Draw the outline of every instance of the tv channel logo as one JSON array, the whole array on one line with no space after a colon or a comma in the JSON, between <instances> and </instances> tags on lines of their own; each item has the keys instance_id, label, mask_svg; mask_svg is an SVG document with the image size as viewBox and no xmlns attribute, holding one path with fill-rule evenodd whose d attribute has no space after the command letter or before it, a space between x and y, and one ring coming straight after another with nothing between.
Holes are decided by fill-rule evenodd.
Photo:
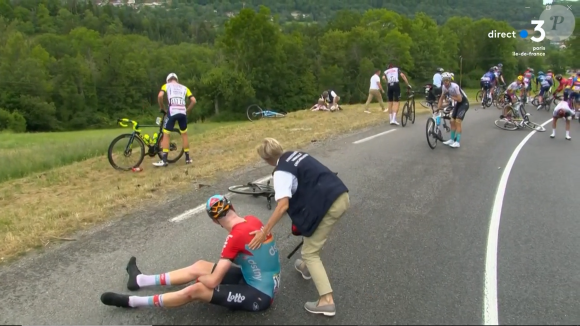
<instances>
[{"instance_id":1,"label":"tv channel logo","mask_svg":"<svg viewBox=\"0 0 580 326\"><path fill-rule=\"evenodd\" d=\"M571 6L553 5L547 5L545 10L541 14L538 20L532 20L531 24L535 26L533 31L541 33L539 36L531 36L531 41L539 43L546 39L553 41L563 41L571 37L575 28L575 17L572 12ZM487 34L489 38L515 38L516 32L500 33L495 30ZM528 30L523 30L518 33L521 38L526 39L529 35Z\"/></svg>"}]
</instances>

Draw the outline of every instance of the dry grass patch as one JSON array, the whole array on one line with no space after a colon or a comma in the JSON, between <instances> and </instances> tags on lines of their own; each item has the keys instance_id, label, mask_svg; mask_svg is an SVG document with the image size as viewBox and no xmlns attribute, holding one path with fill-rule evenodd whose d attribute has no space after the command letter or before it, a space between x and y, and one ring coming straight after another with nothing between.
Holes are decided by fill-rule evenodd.
<instances>
[{"instance_id":1,"label":"dry grass patch","mask_svg":"<svg viewBox=\"0 0 580 326\"><path fill-rule=\"evenodd\" d=\"M127 212L136 207L152 200L162 200L168 192L189 191L197 180L212 181L218 173L229 172L259 161L254 147L263 137L275 137L287 148L300 148L310 143L313 139L320 140L357 129L386 122L388 115L379 111L378 105L373 106L374 114L363 114L363 105L345 106L342 112L334 113L302 111L292 113L282 119L265 119L254 123L248 122L229 124L191 135L191 154L195 164L186 167L183 160L167 168L155 169L151 164L157 157L145 159L142 173L122 172L116 171L109 165L106 156L100 156L19 179L0 183L0 238L3 244L0 248L0 257L5 261L29 250L44 246L75 231L84 229L109 219L119 212ZM417 114L428 111L417 103ZM118 134L125 131L119 128Z\"/></svg>"}]
</instances>

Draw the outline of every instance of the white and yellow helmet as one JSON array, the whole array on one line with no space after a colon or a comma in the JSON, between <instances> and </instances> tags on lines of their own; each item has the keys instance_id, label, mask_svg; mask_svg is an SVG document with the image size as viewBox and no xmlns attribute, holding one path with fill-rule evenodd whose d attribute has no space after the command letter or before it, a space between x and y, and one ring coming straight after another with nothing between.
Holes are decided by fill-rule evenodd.
<instances>
[{"instance_id":1,"label":"white and yellow helmet","mask_svg":"<svg viewBox=\"0 0 580 326\"><path fill-rule=\"evenodd\" d=\"M170 82L168 81L173 78L176 80L178 80L178 78L176 74L174 73L170 73L166 78L166 82Z\"/></svg>"}]
</instances>

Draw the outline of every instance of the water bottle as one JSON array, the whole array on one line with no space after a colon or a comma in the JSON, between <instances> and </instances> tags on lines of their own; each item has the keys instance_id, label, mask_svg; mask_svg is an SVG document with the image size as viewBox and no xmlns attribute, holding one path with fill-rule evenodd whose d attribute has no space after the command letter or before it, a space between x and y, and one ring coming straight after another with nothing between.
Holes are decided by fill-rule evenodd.
<instances>
[{"instance_id":1,"label":"water bottle","mask_svg":"<svg viewBox=\"0 0 580 326\"><path fill-rule=\"evenodd\" d=\"M439 114L436 118L436 125L439 126L440 124L440 122L441 118Z\"/></svg>"},{"instance_id":2,"label":"water bottle","mask_svg":"<svg viewBox=\"0 0 580 326\"><path fill-rule=\"evenodd\" d=\"M148 145L150 144L150 138L148 134L144 134L143 137L142 137L145 144Z\"/></svg>"},{"instance_id":3,"label":"water bottle","mask_svg":"<svg viewBox=\"0 0 580 326\"><path fill-rule=\"evenodd\" d=\"M154 144L157 142L158 137L158 133L154 133L152 138L151 143Z\"/></svg>"}]
</instances>

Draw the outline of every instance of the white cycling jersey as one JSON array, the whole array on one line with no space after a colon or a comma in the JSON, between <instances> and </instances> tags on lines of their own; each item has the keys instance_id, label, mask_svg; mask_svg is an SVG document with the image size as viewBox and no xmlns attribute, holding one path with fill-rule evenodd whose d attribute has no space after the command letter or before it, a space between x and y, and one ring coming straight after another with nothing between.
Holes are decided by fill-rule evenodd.
<instances>
[{"instance_id":1,"label":"white cycling jersey","mask_svg":"<svg viewBox=\"0 0 580 326\"><path fill-rule=\"evenodd\" d=\"M522 85L517 83L518 82L513 82L507 87L505 92L508 93L508 91L516 91L521 89Z\"/></svg>"},{"instance_id":2,"label":"white cycling jersey","mask_svg":"<svg viewBox=\"0 0 580 326\"><path fill-rule=\"evenodd\" d=\"M399 81L399 77L400 71L399 73L399 68L395 67L383 71L386 77L387 82L392 85L392 84L400 82Z\"/></svg>"}]
</instances>

